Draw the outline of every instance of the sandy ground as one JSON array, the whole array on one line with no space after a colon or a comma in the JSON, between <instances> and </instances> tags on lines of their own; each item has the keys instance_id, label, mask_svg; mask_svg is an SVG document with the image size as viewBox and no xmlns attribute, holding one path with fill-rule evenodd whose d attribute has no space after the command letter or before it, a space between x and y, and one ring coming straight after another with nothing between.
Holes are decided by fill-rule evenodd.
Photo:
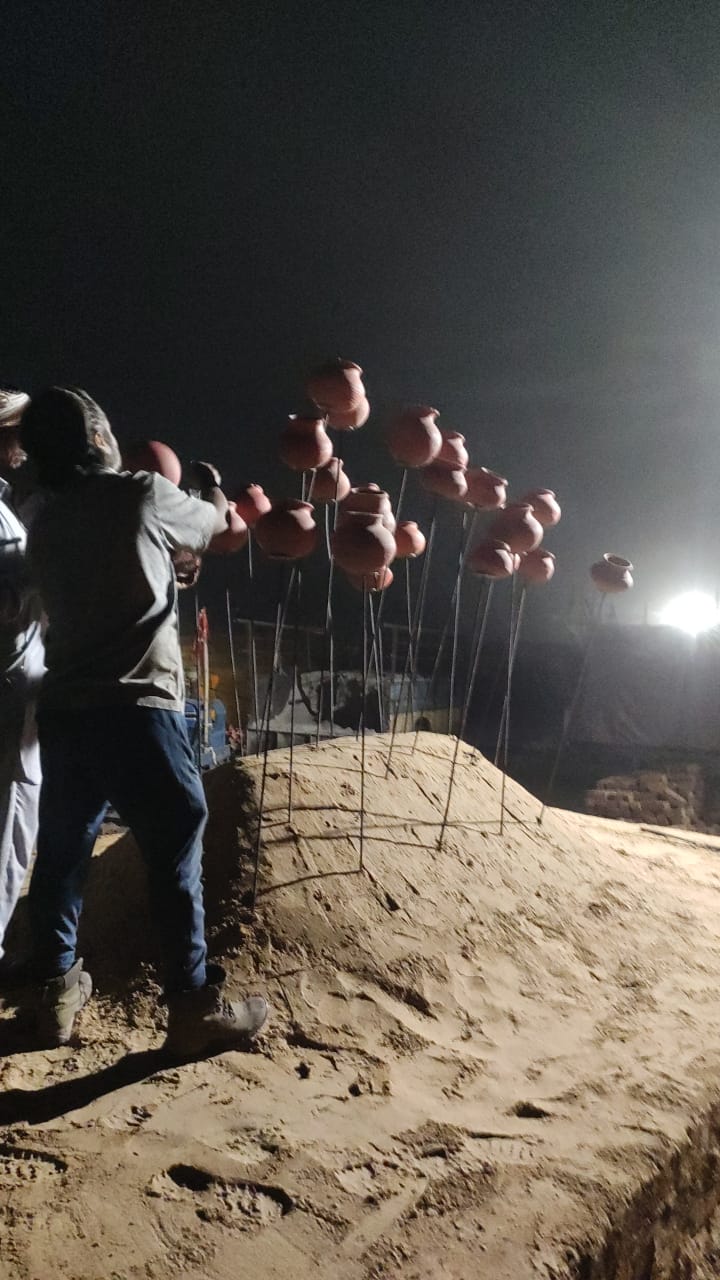
<instances>
[{"instance_id":1,"label":"sandy ground","mask_svg":"<svg viewBox=\"0 0 720 1280\"><path fill-rule=\"evenodd\" d=\"M267 990L274 1005L274 1020L255 1048L177 1067L159 1055L163 1024L141 866L129 836L110 842L92 862L82 947L99 993L82 1018L76 1043L62 1050L30 1053L9 1007L0 1022L6 1056L0 1062L0 1276L29 1280L139 1280L319 1277L323 1280L523 1280L533 1278L660 1280L718 1275L712 1215L717 1203L707 1118L720 1103L720 840L549 811L538 826L539 802L509 781L504 832L499 831L500 776L485 759L462 748L450 824L442 851L436 848L454 740L425 733L413 755L411 735L401 737L386 778L387 738L368 739L364 871L358 872L359 745L352 739L296 751L292 818L288 823L287 751L270 755L258 919L246 909L256 767L218 769L207 781L212 813L205 860L211 950L226 963L234 989ZM702 1212L683 1207L697 1184L704 1193Z\"/></svg>"}]
</instances>

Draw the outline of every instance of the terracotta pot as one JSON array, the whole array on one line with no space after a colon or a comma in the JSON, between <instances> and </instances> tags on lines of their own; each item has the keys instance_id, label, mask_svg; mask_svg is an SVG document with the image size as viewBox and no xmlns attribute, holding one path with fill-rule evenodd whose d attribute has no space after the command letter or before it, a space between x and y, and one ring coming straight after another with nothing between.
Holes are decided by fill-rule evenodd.
<instances>
[{"instance_id":1,"label":"terracotta pot","mask_svg":"<svg viewBox=\"0 0 720 1280\"><path fill-rule=\"evenodd\" d=\"M561 517L561 509L558 503L554 492L548 489L535 489L524 495L519 501L529 503L533 508L534 515L543 527L551 527L557 524Z\"/></svg>"},{"instance_id":2,"label":"terracotta pot","mask_svg":"<svg viewBox=\"0 0 720 1280\"><path fill-rule=\"evenodd\" d=\"M507 543L497 539L488 539L474 546L468 556L467 564L471 572L491 578L498 579L512 576L517 566L518 557L514 555Z\"/></svg>"},{"instance_id":3,"label":"terracotta pot","mask_svg":"<svg viewBox=\"0 0 720 1280\"><path fill-rule=\"evenodd\" d=\"M385 526L381 514L365 511L351 512L338 524L331 538L331 544L333 556L338 565L349 574L359 575L375 573L387 567L395 557L396 545L394 537Z\"/></svg>"},{"instance_id":4,"label":"terracotta pot","mask_svg":"<svg viewBox=\"0 0 720 1280\"><path fill-rule=\"evenodd\" d=\"M370 512L381 515L383 522L391 533L394 533L396 525L389 496L385 491L380 490L379 486L373 483L353 487L340 505L339 522L343 520L347 513L358 511Z\"/></svg>"},{"instance_id":5,"label":"terracotta pot","mask_svg":"<svg viewBox=\"0 0 720 1280\"><path fill-rule=\"evenodd\" d=\"M202 560L200 556L183 549L172 552L172 560L177 589L182 590L195 586L198 580L202 565Z\"/></svg>"},{"instance_id":6,"label":"terracotta pot","mask_svg":"<svg viewBox=\"0 0 720 1280\"><path fill-rule=\"evenodd\" d=\"M318 542L318 530L313 517L312 504L298 500L291 499L275 502L270 511L260 517L255 527L255 536L260 547L269 558L282 560L302 558L312 553Z\"/></svg>"},{"instance_id":7,"label":"terracotta pot","mask_svg":"<svg viewBox=\"0 0 720 1280\"><path fill-rule=\"evenodd\" d=\"M452 500L464 500L468 490L464 469L459 467L452 467L444 464L434 463L423 469L421 483L426 490Z\"/></svg>"},{"instance_id":8,"label":"terracotta pot","mask_svg":"<svg viewBox=\"0 0 720 1280\"><path fill-rule=\"evenodd\" d=\"M346 574L347 581L356 589L361 591L364 589L371 593L383 591L393 584L394 576L392 570L387 567L375 573L368 575L360 575Z\"/></svg>"},{"instance_id":9,"label":"terracotta pot","mask_svg":"<svg viewBox=\"0 0 720 1280\"><path fill-rule=\"evenodd\" d=\"M424 467L436 459L442 446L442 434L434 421L440 411L426 406L413 406L404 410L390 426L387 437L389 449L396 462L405 467Z\"/></svg>"},{"instance_id":10,"label":"terracotta pot","mask_svg":"<svg viewBox=\"0 0 720 1280\"><path fill-rule=\"evenodd\" d=\"M370 415L370 405L367 398L363 397L359 404L352 410L345 412L333 409L328 410L328 426L334 429L350 431L364 426Z\"/></svg>"},{"instance_id":11,"label":"terracotta pot","mask_svg":"<svg viewBox=\"0 0 720 1280\"><path fill-rule=\"evenodd\" d=\"M308 380L306 388L309 398L325 411L335 410L341 413L348 413L358 408L365 397L365 390L361 379L362 369L353 362L337 358L315 370Z\"/></svg>"},{"instance_id":12,"label":"terracotta pot","mask_svg":"<svg viewBox=\"0 0 720 1280\"><path fill-rule=\"evenodd\" d=\"M250 483L238 492L235 498L235 504L238 514L242 517L249 528L253 527L257 522L259 518L271 510L271 503L260 484Z\"/></svg>"},{"instance_id":13,"label":"terracotta pot","mask_svg":"<svg viewBox=\"0 0 720 1280\"><path fill-rule=\"evenodd\" d=\"M449 466L466 469L469 461L468 451L465 447L465 437L460 433L441 429L442 442L439 454L436 459L437 463L443 463Z\"/></svg>"},{"instance_id":14,"label":"terracotta pot","mask_svg":"<svg viewBox=\"0 0 720 1280\"><path fill-rule=\"evenodd\" d=\"M182 467L179 459L173 450L167 445L159 441L148 440L146 441L136 441L130 444L124 456L123 463L126 469L132 472L144 471L160 474L174 484L179 486L182 475Z\"/></svg>"},{"instance_id":15,"label":"terracotta pot","mask_svg":"<svg viewBox=\"0 0 720 1280\"><path fill-rule=\"evenodd\" d=\"M228 502L227 529L214 537L208 546L207 552L217 554L227 554L239 551L247 544L249 531L246 522L238 513L235 502Z\"/></svg>"},{"instance_id":16,"label":"terracotta pot","mask_svg":"<svg viewBox=\"0 0 720 1280\"><path fill-rule=\"evenodd\" d=\"M281 461L293 470L302 471L326 465L332 456L333 445L325 430L324 419L289 415L288 424L281 434L280 439L279 454Z\"/></svg>"},{"instance_id":17,"label":"terracotta pot","mask_svg":"<svg viewBox=\"0 0 720 1280\"><path fill-rule=\"evenodd\" d=\"M483 467L469 468L466 472L466 480L468 487L466 502L478 510L495 510L504 507L507 499L507 480Z\"/></svg>"},{"instance_id":18,"label":"terracotta pot","mask_svg":"<svg viewBox=\"0 0 720 1280\"><path fill-rule=\"evenodd\" d=\"M342 460L333 457L325 466L317 469L312 484L312 498L314 502L322 503L334 501L342 502L351 490L350 478L344 473Z\"/></svg>"},{"instance_id":19,"label":"terracotta pot","mask_svg":"<svg viewBox=\"0 0 720 1280\"><path fill-rule=\"evenodd\" d=\"M396 545L396 559L414 558L423 554L426 548L426 538L415 521L400 521L397 525L395 533Z\"/></svg>"},{"instance_id":20,"label":"terracotta pot","mask_svg":"<svg viewBox=\"0 0 720 1280\"><path fill-rule=\"evenodd\" d=\"M540 547L521 556L518 571L519 575L528 583L545 584L552 578L555 570L555 558L554 554L542 547Z\"/></svg>"},{"instance_id":21,"label":"terracotta pot","mask_svg":"<svg viewBox=\"0 0 720 1280\"><path fill-rule=\"evenodd\" d=\"M543 533L543 527L535 517L531 505L524 503L513 503L505 507L493 520L489 530L490 536L506 542L514 552L530 552L541 544Z\"/></svg>"},{"instance_id":22,"label":"terracotta pot","mask_svg":"<svg viewBox=\"0 0 720 1280\"><path fill-rule=\"evenodd\" d=\"M622 557L609 553L605 553L600 561L592 565L590 572L594 584L598 590L604 593L619 593L629 590L633 585L632 571L633 567L632 563Z\"/></svg>"}]
</instances>

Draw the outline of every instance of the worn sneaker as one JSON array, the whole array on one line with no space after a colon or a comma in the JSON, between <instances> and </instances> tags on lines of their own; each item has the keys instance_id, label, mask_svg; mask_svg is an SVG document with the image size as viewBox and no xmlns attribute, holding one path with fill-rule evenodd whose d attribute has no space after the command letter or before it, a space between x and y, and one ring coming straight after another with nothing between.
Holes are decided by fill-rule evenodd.
<instances>
[{"instance_id":1,"label":"worn sneaker","mask_svg":"<svg viewBox=\"0 0 720 1280\"><path fill-rule=\"evenodd\" d=\"M168 1030L163 1049L173 1056L188 1057L223 1048L239 1047L247 1044L259 1033L269 1017L269 1003L261 996L251 996L236 1002L223 998L222 990L226 975L219 965L209 965L207 971L208 980L203 988L177 993L168 998Z\"/></svg>"},{"instance_id":2,"label":"worn sneaker","mask_svg":"<svg viewBox=\"0 0 720 1280\"><path fill-rule=\"evenodd\" d=\"M89 1000L92 992L92 981L90 975L82 969L83 959L78 959L71 969L62 976L47 981L42 988L40 1003L37 1013L37 1028L38 1036L44 1046L53 1047L67 1044L71 1037L76 1016Z\"/></svg>"}]
</instances>

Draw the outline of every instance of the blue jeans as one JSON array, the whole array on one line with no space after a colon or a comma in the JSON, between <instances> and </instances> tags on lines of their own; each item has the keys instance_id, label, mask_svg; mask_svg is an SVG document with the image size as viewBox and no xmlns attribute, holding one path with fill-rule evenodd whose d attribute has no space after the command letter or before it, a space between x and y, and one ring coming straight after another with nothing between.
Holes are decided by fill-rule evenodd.
<instances>
[{"instance_id":1,"label":"blue jeans","mask_svg":"<svg viewBox=\"0 0 720 1280\"><path fill-rule=\"evenodd\" d=\"M45 980L64 974L75 963L77 928L82 906L83 890L96 837L109 802L131 829L146 864L152 910L160 932L165 961L165 991L170 993L202 987L206 981L202 867L202 836L207 820L207 808L200 776L190 745L184 715L173 711L134 706L98 710L43 713L38 720L42 773L37 857L29 891L29 909L38 977Z\"/></svg>"}]
</instances>

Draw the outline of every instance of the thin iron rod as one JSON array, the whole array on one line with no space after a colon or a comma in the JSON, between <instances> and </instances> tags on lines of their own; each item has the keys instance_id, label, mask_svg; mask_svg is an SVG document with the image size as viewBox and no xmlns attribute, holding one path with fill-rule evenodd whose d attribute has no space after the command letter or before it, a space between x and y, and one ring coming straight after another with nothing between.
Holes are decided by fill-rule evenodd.
<instances>
[{"instance_id":1,"label":"thin iron rod","mask_svg":"<svg viewBox=\"0 0 720 1280\"><path fill-rule=\"evenodd\" d=\"M452 734L453 716L453 709L459 630L460 607L462 590L462 576L467 527L467 512L463 512L462 521L460 551L458 561L458 570L455 587L455 604L453 618L453 629L448 709L448 735Z\"/></svg>"},{"instance_id":2,"label":"thin iron rod","mask_svg":"<svg viewBox=\"0 0 720 1280\"><path fill-rule=\"evenodd\" d=\"M291 709L288 791L288 824L292 819L294 760L295 713L298 662L299 623L302 582L302 570L298 567L294 606L292 664Z\"/></svg>"},{"instance_id":3,"label":"thin iron rod","mask_svg":"<svg viewBox=\"0 0 720 1280\"><path fill-rule=\"evenodd\" d=\"M505 799L508 769L511 697L512 681L527 590L525 583L523 583L513 626L514 599L516 594L517 576L513 579L513 599L511 603L511 625L509 641L507 683L500 732L503 741L502 754L502 774L500 804L500 833L502 836L504 829Z\"/></svg>"},{"instance_id":4,"label":"thin iron rod","mask_svg":"<svg viewBox=\"0 0 720 1280\"><path fill-rule=\"evenodd\" d=\"M202 742L201 719L201 663L199 645L199 611L200 613L198 588L196 584L194 591L195 637L196 694L197 716L197 762L199 771L202 771Z\"/></svg>"},{"instance_id":5,"label":"thin iron rod","mask_svg":"<svg viewBox=\"0 0 720 1280\"><path fill-rule=\"evenodd\" d=\"M594 641L600 629L603 610L606 598L605 594L601 594L600 599L595 611L595 615L591 622L584 655L573 696L565 716L563 728L555 757L544 800L537 820L539 825L543 823L545 812L550 802L553 792L560 761L578 705L591 654Z\"/></svg>"},{"instance_id":6,"label":"thin iron rod","mask_svg":"<svg viewBox=\"0 0 720 1280\"><path fill-rule=\"evenodd\" d=\"M231 597L229 581L229 565L226 558L225 570L226 580L225 594L228 640L234 695L238 731L241 745L241 753L245 755L245 745L243 741L237 672L232 615Z\"/></svg>"},{"instance_id":7,"label":"thin iron rod","mask_svg":"<svg viewBox=\"0 0 720 1280\"><path fill-rule=\"evenodd\" d=\"M414 617L414 625L408 638L408 647L395 708L386 768L386 778L389 772L392 758L405 685L411 670L413 651L412 633L415 629L416 637L415 643L419 645L421 633L421 624L429 571L437 524L437 501L436 501L430 526L418 593Z\"/></svg>"},{"instance_id":8,"label":"thin iron rod","mask_svg":"<svg viewBox=\"0 0 720 1280\"><path fill-rule=\"evenodd\" d=\"M455 741L445 808L438 840L438 849L441 850L449 817L456 767L460 749L466 727L469 709L473 693L488 620L494 585L494 580L490 579L486 592L480 591L476 608L473 630L473 640L474 650L472 664L468 679L460 728Z\"/></svg>"},{"instance_id":9,"label":"thin iron rod","mask_svg":"<svg viewBox=\"0 0 720 1280\"><path fill-rule=\"evenodd\" d=\"M248 600L250 617L249 624L249 639L253 709L253 714L256 736L256 750L255 754L259 754L260 746L259 698L258 683L257 656L254 613L255 598L254 585L254 574L252 544L252 532L250 530L247 545L248 577L249 581Z\"/></svg>"},{"instance_id":10,"label":"thin iron rod","mask_svg":"<svg viewBox=\"0 0 720 1280\"><path fill-rule=\"evenodd\" d=\"M274 679L281 641L284 612L283 606L287 607L287 601L294 582L295 565L293 565L286 591L283 593L283 582L285 571L284 564L281 570L279 597L277 608L272 662L269 675L263 718L264 737L263 752L263 762L259 797L257 827L254 855L254 869L251 902L251 910L255 910L258 886L263 819L269 749L269 726L272 715L272 697L274 690Z\"/></svg>"},{"instance_id":11,"label":"thin iron rod","mask_svg":"<svg viewBox=\"0 0 720 1280\"><path fill-rule=\"evenodd\" d=\"M359 871L364 869L364 838L365 816L365 758L366 736L367 702L368 633L367 609L368 591L363 580L363 666L361 716L361 768L360 791L359 840Z\"/></svg>"}]
</instances>

